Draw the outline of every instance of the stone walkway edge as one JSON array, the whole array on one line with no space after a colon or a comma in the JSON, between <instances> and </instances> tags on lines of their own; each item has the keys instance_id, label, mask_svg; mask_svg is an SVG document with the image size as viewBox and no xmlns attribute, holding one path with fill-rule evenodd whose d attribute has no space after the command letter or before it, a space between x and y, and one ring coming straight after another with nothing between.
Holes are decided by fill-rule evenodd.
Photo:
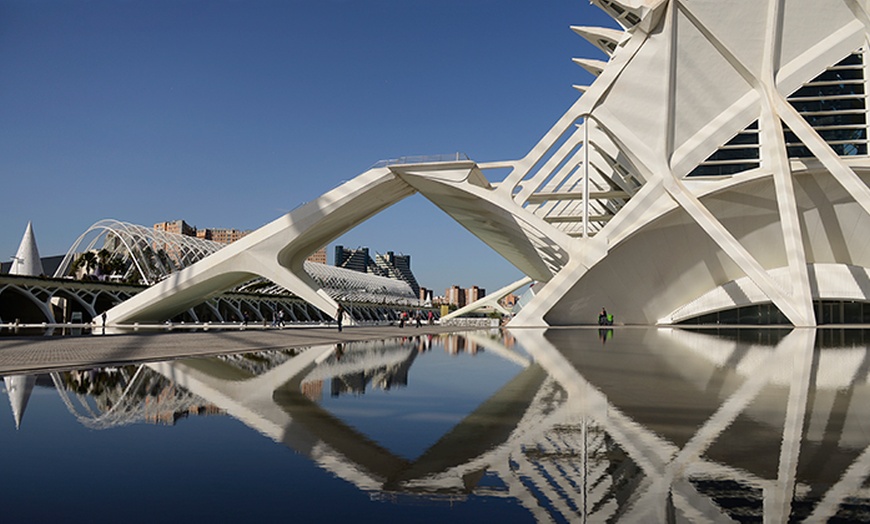
<instances>
[{"instance_id":1,"label":"stone walkway edge","mask_svg":"<svg viewBox=\"0 0 870 524\"><path fill-rule=\"evenodd\" d=\"M0 375L23 374L158 361L181 358L282 349L293 349L369 340L449 334L482 330L475 327L424 325L418 328L412 325L401 328L396 326L346 327L341 333L334 327L314 327L261 330L213 330L205 332L178 332L107 335L0 337Z\"/></svg>"}]
</instances>

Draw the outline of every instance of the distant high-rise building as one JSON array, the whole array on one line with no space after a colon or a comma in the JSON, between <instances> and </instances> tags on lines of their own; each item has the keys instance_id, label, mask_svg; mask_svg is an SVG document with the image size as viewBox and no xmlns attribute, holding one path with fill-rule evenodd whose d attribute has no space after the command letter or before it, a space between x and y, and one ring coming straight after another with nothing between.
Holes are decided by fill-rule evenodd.
<instances>
[{"instance_id":1,"label":"distant high-rise building","mask_svg":"<svg viewBox=\"0 0 870 524\"><path fill-rule=\"evenodd\" d=\"M224 244L229 244L244 237L251 232L250 230L244 231L235 229L217 228L208 228L198 229L194 226L189 225L183 220L172 221L157 223L152 227L156 230L195 237L202 239L209 240Z\"/></svg>"},{"instance_id":2,"label":"distant high-rise building","mask_svg":"<svg viewBox=\"0 0 870 524\"><path fill-rule=\"evenodd\" d=\"M511 293L506 296L499 301L501 305L508 309L512 309L516 304L519 298L516 294Z\"/></svg>"},{"instance_id":3,"label":"distant high-rise building","mask_svg":"<svg viewBox=\"0 0 870 524\"><path fill-rule=\"evenodd\" d=\"M473 286L465 290L466 294L466 304L470 304L482 298L486 295L485 289L480 288L477 286Z\"/></svg>"},{"instance_id":4,"label":"distant high-rise building","mask_svg":"<svg viewBox=\"0 0 870 524\"><path fill-rule=\"evenodd\" d=\"M456 306L460 308L466 306L466 290L455 285L445 290L445 299L447 304Z\"/></svg>"},{"instance_id":5,"label":"distant high-rise building","mask_svg":"<svg viewBox=\"0 0 870 524\"><path fill-rule=\"evenodd\" d=\"M382 276L395 279L402 280L408 283L416 295L420 296L420 287L410 268L411 260L410 255L395 255L393 251L388 251L385 255L377 254L375 260L375 264L376 268L374 272Z\"/></svg>"},{"instance_id":6,"label":"distant high-rise building","mask_svg":"<svg viewBox=\"0 0 870 524\"><path fill-rule=\"evenodd\" d=\"M335 245L335 252L334 264L335 266L360 272L367 273L370 266L374 265L369 255L369 251L367 247L362 247L354 249L346 249L340 245Z\"/></svg>"},{"instance_id":7,"label":"distant high-rise building","mask_svg":"<svg viewBox=\"0 0 870 524\"><path fill-rule=\"evenodd\" d=\"M444 303L455 306L460 308L479 300L486 295L486 290L477 286L472 286L467 289L455 285L445 290Z\"/></svg>"},{"instance_id":8,"label":"distant high-rise building","mask_svg":"<svg viewBox=\"0 0 870 524\"><path fill-rule=\"evenodd\" d=\"M250 230L246 231L242 231L235 229L212 229L210 228L206 230L210 236L210 240L220 243L229 244L242 238L251 232Z\"/></svg>"},{"instance_id":9,"label":"distant high-rise building","mask_svg":"<svg viewBox=\"0 0 870 524\"><path fill-rule=\"evenodd\" d=\"M183 220L179 219L179 220L163 222L154 224L153 229L156 230L188 236L197 236L197 232L196 228L188 224Z\"/></svg>"},{"instance_id":10,"label":"distant high-rise building","mask_svg":"<svg viewBox=\"0 0 870 524\"><path fill-rule=\"evenodd\" d=\"M397 255L390 250L384 255L376 254L373 261L366 246L353 249L345 248L341 245L335 245L334 265L340 267L402 281L408 283L415 295L420 296L420 287L410 267L411 259L410 255Z\"/></svg>"},{"instance_id":11,"label":"distant high-rise building","mask_svg":"<svg viewBox=\"0 0 870 524\"><path fill-rule=\"evenodd\" d=\"M327 256L326 247L323 247L315 252L308 256L307 261L323 264L327 264Z\"/></svg>"}]
</instances>

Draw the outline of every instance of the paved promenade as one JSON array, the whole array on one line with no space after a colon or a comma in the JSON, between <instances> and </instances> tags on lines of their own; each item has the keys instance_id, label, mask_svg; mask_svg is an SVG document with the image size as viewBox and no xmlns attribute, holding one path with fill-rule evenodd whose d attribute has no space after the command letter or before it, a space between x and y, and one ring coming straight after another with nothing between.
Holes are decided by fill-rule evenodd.
<instances>
[{"instance_id":1,"label":"paved promenade","mask_svg":"<svg viewBox=\"0 0 870 524\"><path fill-rule=\"evenodd\" d=\"M278 330L229 330L202 332L181 332L65 337L54 336L0 337L0 375L4 375L136 362L168 360L174 358L267 350L296 348L344 342L458 332L477 328L466 328L455 326L424 326L417 328L412 326L403 328L393 326L347 327L340 333L333 327L289 327Z\"/></svg>"}]
</instances>

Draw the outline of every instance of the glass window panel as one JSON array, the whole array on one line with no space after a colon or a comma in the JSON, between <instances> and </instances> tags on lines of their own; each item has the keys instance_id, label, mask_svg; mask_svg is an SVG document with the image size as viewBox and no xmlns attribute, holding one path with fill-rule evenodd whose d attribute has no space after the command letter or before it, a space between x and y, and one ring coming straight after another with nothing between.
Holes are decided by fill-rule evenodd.
<instances>
[{"instance_id":1,"label":"glass window panel","mask_svg":"<svg viewBox=\"0 0 870 524\"><path fill-rule=\"evenodd\" d=\"M738 324L744 324L751 325L760 323L759 318L760 312L758 306L749 306L745 307L739 308L738 313Z\"/></svg>"},{"instance_id":2,"label":"glass window panel","mask_svg":"<svg viewBox=\"0 0 870 524\"><path fill-rule=\"evenodd\" d=\"M847 301L843 305L843 322L849 324L861 323L862 319L861 314L862 313L861 302Z\"/></svg>"},{"instance_id":3,"label":"glass window panel","mask_svg":"<svg viewBox=\"0 0 870 524\"><path fill-rule=\"evenodd\" d=\"M858 80L863 79L863 70L859 68L852 69L829 70L823 73L814 79L814 81L827 82L843 80Z\"/></svg>"},{"instance_id":4,"label":"glass window panel","mask_svg":"<svg viewBox=\"0 0 870 524\"><path fill-rule=\"evenodd\" d=\"M725 160L734 160L759 159L759 148L740 148L738 149L721 149L717 151L707 159L708 161Z\"/></svg>"},{"instance_id":5,"label":"glass window panel","mask_svg":"<svg viewBox=\"0 0 870 524\"><path fill-rule=\"evenodd\" d=\"M759 167L759 163L741 163L739 164L711 165L701 165L697 167L686 176L727 176Z\"/></svg>"},{"instance_id":6,"label":"glass window panel","mask_svg":"<svg viewBox=\"0 0 870 524\"><path fill-rule=\"evenodd\" d=\"M817 97L837 96L848 95L856 95L864 93L863 83L842 83L840 84L817 84L805 85L792 94L790 98Z\"/></svg>"},{"instance_id":7,"label":"glass window panel","mask_svg":"<svg viewBox=\"0 0 870 524\"><path fill-rule=\"evenodd\" d=\"M831 99L800 101L802 100L790 100L791 105L798 111L802 113L807 112L833 111L840 110L864 110L864 97L860 98L852 98L831 100Z\"/></svg>"},{"instance_id":8,"label":"glass window panel","mask_svg":"<svg viewBox=\"0 0 870 524\"><path fill-rule=\"evenodd\" d=\"M838 66L849 65L863 65L863 61L862 54L858 53L854 53L849 55L842 60L837 64Z\"/></svg>"}]
</instances>

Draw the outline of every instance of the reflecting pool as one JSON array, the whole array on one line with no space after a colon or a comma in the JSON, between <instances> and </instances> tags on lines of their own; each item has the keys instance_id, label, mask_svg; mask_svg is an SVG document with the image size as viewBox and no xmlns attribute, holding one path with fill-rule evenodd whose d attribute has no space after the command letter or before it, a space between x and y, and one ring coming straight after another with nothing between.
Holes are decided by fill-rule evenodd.
<instances>
[{"instance_id":1,"label":"reflecting pool","mask_svg":"<svg viewBox=\"0 0 870 524\"><path fill-rule=\"evenodd\" d=\"M870 331L854 329L700 330L621 328L491 331L403 338L121 366L4 377L6 401L0 402L0 512L3 522L73 521L286 520L305 522L363 521L464 522L715 522L870 521Z\"/></svg>"}]
</instances>

